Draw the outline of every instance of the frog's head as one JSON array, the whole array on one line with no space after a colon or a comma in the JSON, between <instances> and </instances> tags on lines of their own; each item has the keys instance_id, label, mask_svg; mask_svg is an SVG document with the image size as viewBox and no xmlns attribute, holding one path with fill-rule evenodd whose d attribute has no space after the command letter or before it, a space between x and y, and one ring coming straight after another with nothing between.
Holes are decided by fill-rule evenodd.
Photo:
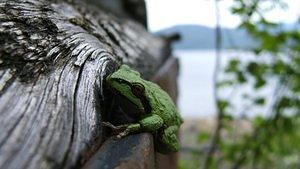
<instances>
[{"instance_id":1,"label":"frog's head","mask_svg":"<svg viewBox=\"0 0 300 169\"><path fill-rule=\"evenodd\" d=\"M144 107L140 98L144 96L145 89L143 84L142 83L142 78L141 80L140 75L137 71L133 70L127 66L126 65L122 65L118 70L109 76L106 79L109 86L111 87L132 102L137 108L141 110L145 108Z\"/></svg>"}]
</instances>

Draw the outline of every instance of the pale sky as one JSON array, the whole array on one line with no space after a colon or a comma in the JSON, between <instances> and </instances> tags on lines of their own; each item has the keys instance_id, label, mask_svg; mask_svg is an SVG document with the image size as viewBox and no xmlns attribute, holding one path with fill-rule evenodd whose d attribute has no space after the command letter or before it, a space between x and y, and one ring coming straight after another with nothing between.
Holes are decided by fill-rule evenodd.
<instances>
[{"instance_id":1,"label":"pale sky","mask_svg":"<svg viewBox=\"0 0 300 169\"><path fill-rule=\"evenodd\" d=\"M147 5L148 17L148 23L150 31L156 31L165 28L173 26L179 24L198 24L207 26L214 27L216 22L215 17L215 9L214 4L215 0L146 0ZM279 10L273 11L267 14L267 18L273 21L283 21L288 23L292 23L296 21L298 16L300 16L300 0L284 0L290 7L286 10ZM222 0L219 4L220 9L221 21L221 26L232 28L237 26L240 21L238 17L231 14L230 10L233 0Z\"/></svg>"}]
</instances>

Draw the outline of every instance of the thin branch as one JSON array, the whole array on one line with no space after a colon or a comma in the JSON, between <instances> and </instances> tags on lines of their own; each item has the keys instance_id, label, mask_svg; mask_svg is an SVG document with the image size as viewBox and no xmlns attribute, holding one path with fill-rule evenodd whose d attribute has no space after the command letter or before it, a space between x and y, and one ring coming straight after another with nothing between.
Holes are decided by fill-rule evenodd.
<instances>
[{"instance_id":1,"label":"thin branch","mask_svg":"<svg viewBox=\"0 0 300 169\"><path fill-rule=\"evenodd\" d=\"M221 59L221 42L222 38L220 24L220 17L219 13L218 0L215 0L215 5L216 23L216 27L215 31L216 39L215 43L216 51L216 59L214 72L213 76L214 86L214 98L217 111L217 115L216 128L214 134L212 138L211 145L208 151L208 153L204 163L204 169L210 168L211 164L212 164L212 160L215 153L219 144L220 139L221 135L222 124L222 120L224 116L224 112L222 108L218 104L220 99L218 95L217 87L218 75L220 69Z\"/></svg>"}]
</instances>

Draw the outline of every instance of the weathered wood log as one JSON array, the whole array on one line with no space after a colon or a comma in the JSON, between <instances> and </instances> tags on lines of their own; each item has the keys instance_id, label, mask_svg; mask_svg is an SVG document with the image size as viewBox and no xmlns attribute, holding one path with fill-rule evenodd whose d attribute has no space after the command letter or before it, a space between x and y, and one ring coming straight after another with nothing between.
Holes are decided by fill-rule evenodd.
<instances>
[{"instance_id":1,"label":"weathered wood log","mask_svg":"<svg viewBox=\"0 0 300 169\"><path fill-rule=\"evenodd\" d=\"M100 124L107 107L107 97L110 93L105 90L105 77L117 69L119 64L125 63L138 70L145 78L150 79L169 56L169 47L163 40L150 34L139 24L127 18L117 17L105 10L79 1L35 0L0 0L0 168L70 168L80 166L88 160L104 141L102 128Z\"/></svg>"}]
</instances>

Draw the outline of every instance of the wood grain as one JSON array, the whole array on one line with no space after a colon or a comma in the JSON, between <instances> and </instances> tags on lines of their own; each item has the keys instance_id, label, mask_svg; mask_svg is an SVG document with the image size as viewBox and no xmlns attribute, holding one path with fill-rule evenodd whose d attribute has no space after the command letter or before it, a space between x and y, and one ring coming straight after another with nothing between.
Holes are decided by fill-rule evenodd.
<instances>
[{"instance_id":1,"label":"wood grain","mask_svg":"<svg viewBox=\"0 0 300 169\"><path fill-rule=\"evenodd\" d=\"M169 51L164 41L148 33L141 25L127 18L117 17L107 11L96 6L90 6L80 1L76 1L16 0L0 0L0 168L69 168L81 166L103 142L101 123L101 118L106 105L105 77L117 69L121 63L125 63L139 70L145 78L150 78L163 63L169 55Z\"/></svg>"}]
</instances>

